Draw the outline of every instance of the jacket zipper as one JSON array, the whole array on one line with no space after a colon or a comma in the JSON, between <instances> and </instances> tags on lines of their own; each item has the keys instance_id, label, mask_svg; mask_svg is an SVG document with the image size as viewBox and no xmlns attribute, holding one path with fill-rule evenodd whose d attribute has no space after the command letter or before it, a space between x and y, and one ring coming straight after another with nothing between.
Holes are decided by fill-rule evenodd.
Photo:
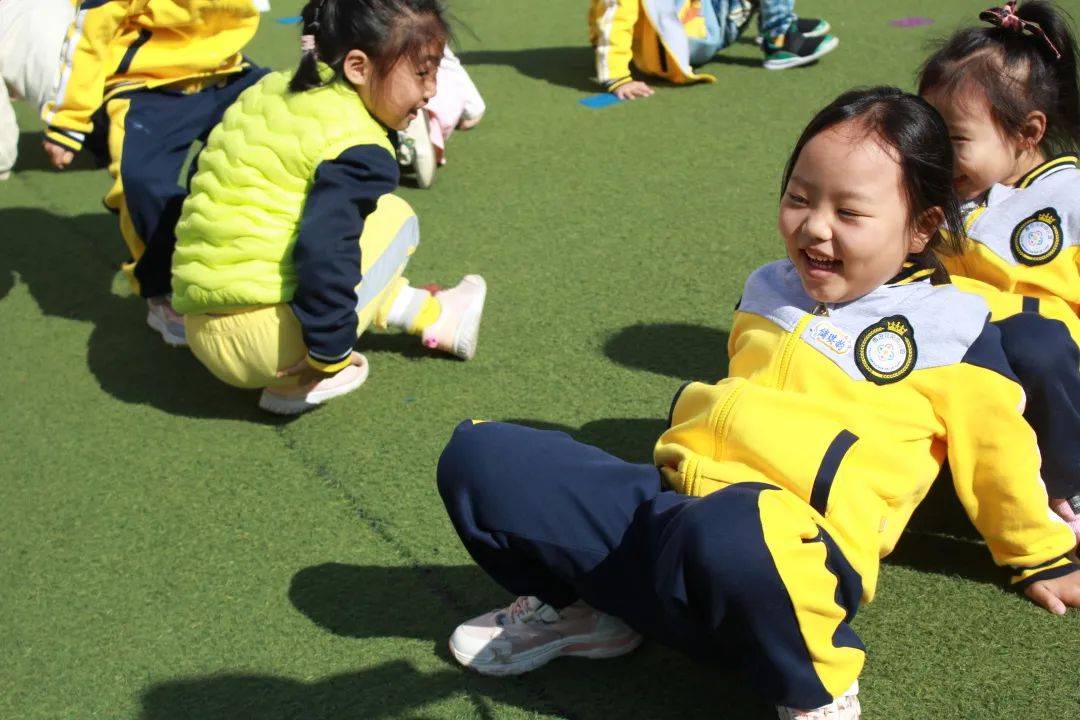
<instances>
[{"instance_id":1,"label":"jacket zipper","mask_svg":"<svg viewBox=\"0 0 1080 720\"><path fill-rule=\"evenodd\" d=\"M801 336L809 322L817 315L815 314L806 314L797 324L786 340L783 349L777 380L777 388L781 390L785 386L791 360L797 345L801 340ZM825 309L827 315L827 309L824 305L820 306Z\"/></svg>"}]
</instances>

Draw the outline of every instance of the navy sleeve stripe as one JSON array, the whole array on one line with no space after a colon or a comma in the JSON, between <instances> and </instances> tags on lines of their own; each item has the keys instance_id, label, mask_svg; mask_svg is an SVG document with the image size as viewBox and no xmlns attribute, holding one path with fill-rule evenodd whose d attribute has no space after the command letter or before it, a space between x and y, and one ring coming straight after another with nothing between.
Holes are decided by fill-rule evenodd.
<instances>
[{"instance_id":1,"label":"navy sleeve stripe","mask_svg":"<svg viewBox=\"0 0 1080 720\"><path fill-rule=\"evenodd\" d=\"M1050 580L1065 576L1080 570L1080 566L1071 563L1068 565L1052 568L1039 572L1015 584L1014 588L1021 591L1025 589L1029 586L1037 582Z\"/></svg>"},{"instance_id":2,"label":"navy sleeve stripe","mask_svg":"<svg viewBox=\"0 0 1080 720\"><path fill-rule=\"evenodd\" d=\"M384 148L374 144L351 147L333 160L322 162L316 170L313 184L305 203L297 241L293 251L293 262L297 276L297 288L290 304L301 326L305 342L313 358L342 358L354 347L357 336L357 302L356 287L361 281L361 254L359 242L367 216L375 210L380 197L396 190L399 175L397 160Z\"/></svg>"},{"instance_id":3,"label":"navy sleeve stripe","mask_svg":"<svg viewBox=\"0 0 1080 720\"><path fill-rule=\"evenodd\" d=\"M859 438L848 430L843 430L834 438L826 452L816 475L811 493L810 505L821 514L825 516L832 485L841 463L850 449Z\"/></svg>"},{"instance_id":4,"label":"navy sleeve stripe","mask_svg":"<svg viewBox=\"0 0 1080 720\"><path fill-rule=\"evenodd\" d=\"M693 381L686 381L679 386L670 404L667 422L668 428L672 427L673 419L676 406L680 398L687 387L693 383Z\"/></svg>"},{"instance_id":5,"label":"navy sleeve stripe","mask_svg":"<svg viewBox=\"0 0 1080 720\"><path fill-rule=\"evenodd\" d=\"M140 30L138 37L129 46L115 72L114 75L122 75L128 72L136 54L151 38L152 34L151 30L144 28Z\"/></svg>"}]
</instances>

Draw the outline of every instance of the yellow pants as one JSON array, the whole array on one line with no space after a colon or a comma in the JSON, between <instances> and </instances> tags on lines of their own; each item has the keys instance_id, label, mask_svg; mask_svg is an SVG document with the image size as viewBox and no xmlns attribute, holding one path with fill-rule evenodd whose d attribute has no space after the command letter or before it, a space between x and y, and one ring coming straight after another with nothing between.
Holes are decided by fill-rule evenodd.
<instances>
[{"instance_id":1,"label":"yellow pants","mask_svg":"<svg viewBox=\"0 0 1080 720\"><path fill-rule=\"evenodd\" d=\"M309 352L303 340L300 325L288 303L245 308L229 314L185 315L187 339L191 351L217 378L230 385L243 388L261 388L296 384L296 377L277 378L275 373L299 363ZM418 222L412 208L403 200L391 194L381 198L376 209L367 219L360 240L362 281L357 287L358 335L372 325L381 329L386 328L386 318L393 300L401 288L407 285L403 272L419 241Z\"/></svg>"}]
</instances>

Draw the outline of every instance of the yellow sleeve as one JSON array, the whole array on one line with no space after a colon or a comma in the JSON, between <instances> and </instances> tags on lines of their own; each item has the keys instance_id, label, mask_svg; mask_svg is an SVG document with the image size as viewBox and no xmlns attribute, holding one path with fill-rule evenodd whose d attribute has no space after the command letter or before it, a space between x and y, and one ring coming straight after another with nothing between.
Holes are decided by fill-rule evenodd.
<instances>
[{"instance_id":1,"label":"yellow sleeve","mask_svg":"<svg viewBox=\"0 0 1080 720\"><path fill-rule=\"evenodd\" d=\"M631 81L630 65L632 58L633 35L640 11L640 0L597 0L594 12L594 41L596 57L597 80L609 90L613 90Z\"/></svg>"},{"instance_id":2,"label":"yellow sleeve","mask_svg":"<svg viewBox=\"0 0 1080 720\"><path fill-rule=\"evenodd\" d=\"M949 367L942 380L935 404L946 428L949 463L957 495L973 523L984 538L996 564L1012 569L1012 584L1020 586L1077 570L1064 556L1077 544L1071 529L1049 510L1047 493L1040 476L1041 461L1034 432L1023 418L1024 392L1007 367L997 328L987 324L982 337L973 345L965 361Z\"/></svg>"},{"instance_id":3,"label":"yellow sleeve","mask_svg":"<svg viewBox=\"0 0 1080 720\"><path fill-rule=\"evenodd\" d=\"M82 148L83 141L92 128L91 117L102 103L105 82L116 66L112 53L112 43L129 14L130 0L82 0L77 6L74 20L67 33L59 71L59 81L54 97L45 105L41 116L47 127L45 135L47 140L77 152Z\"/></svg>"}]
</instances>

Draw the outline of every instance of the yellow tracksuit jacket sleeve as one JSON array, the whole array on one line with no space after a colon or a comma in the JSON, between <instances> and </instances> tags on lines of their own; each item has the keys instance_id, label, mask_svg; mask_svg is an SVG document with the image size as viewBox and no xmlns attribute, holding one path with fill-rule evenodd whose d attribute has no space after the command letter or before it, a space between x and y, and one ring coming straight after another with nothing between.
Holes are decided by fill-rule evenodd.
<instances>
[{"instance_id":1,"label":"yellow tracksuit jacket sleeve","mask_svg":"<svg viewBox=\"0 0 1080 720\"><path fill-rule=\"evenodd\" d=\"M634 29L641 11L640 0L593 0L591 19L592 23L591 33L596 55L596 77L599 82L612 90L631 81L630 64L632 60Z\"/></svg>"},{"instance_id":2,"label":"yellow tracksuit jacket sleeve","mask_svg":"<svg viewBox=\"0 0 1080 720\"><path fill-rule=\"evenodd\" d=\"M957 494L971 520L985 540L996 564L1012 568L1012 584L1022 586L1041 579L1059 576L1078 569L1064 557L1076 543L1071 530L1048 510L1048 497L1039 476L1040 458L1034 432L1021 416L1025 395L1017 382L992 370L961 362L946 369L951 377L943 378L937 408L946 426L948 438L948 458Z\"/></svg>"},{"instance_id":3,"label":"yellow tracksuit jacket sleeve","mask_svg":"<svg viewBox=\"0 0 1080 720\"><path fill-rule=\"evenodd\" d=\"M116 67L112 42L129 15L132 3L119 0L83 0L77 5L75 18L67 33L59 81L55 96L43 109L42 118L48 127L45 135L47 140L77 152L82 148L83 141L92 128L91 117L102 103L106 79Z\"/></svg>"}]
</instances>

